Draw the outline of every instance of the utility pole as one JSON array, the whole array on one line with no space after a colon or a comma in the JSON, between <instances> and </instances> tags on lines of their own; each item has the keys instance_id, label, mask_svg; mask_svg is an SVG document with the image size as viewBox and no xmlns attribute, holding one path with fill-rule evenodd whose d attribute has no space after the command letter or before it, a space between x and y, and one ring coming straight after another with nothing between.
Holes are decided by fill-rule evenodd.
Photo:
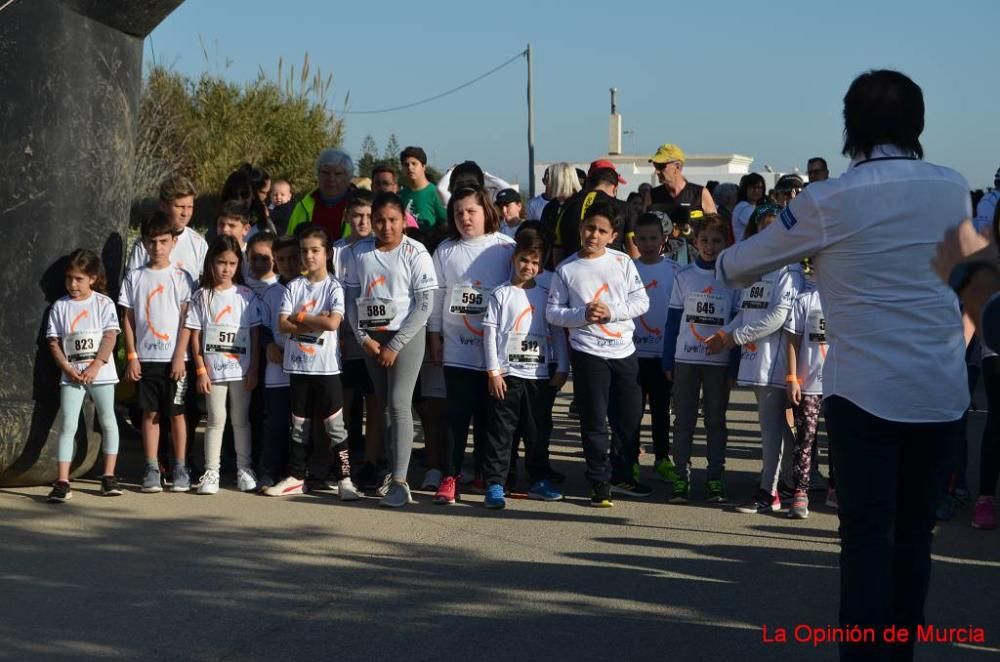
<instances>
[{"instance_id":1,"label":"utility pole","mask_svg":"<svg viewBox=\"0 0 1000 662\"><path fill-rule=\"evenodd\" d=\"M527 71L527 94L528 116L528 135L529 197L535 197L535 187L534 168L535 164L534 143L534 109L532 79L532 50L530 42L526 48Z\"/></svg>"}]
</instances>

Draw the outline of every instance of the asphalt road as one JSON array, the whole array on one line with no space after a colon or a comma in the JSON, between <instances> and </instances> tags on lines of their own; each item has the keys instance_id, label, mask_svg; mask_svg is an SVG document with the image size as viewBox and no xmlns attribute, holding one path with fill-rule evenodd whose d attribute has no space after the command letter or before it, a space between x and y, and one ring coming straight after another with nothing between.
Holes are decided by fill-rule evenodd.
<instances>
[{"instance_id":1,"label":"asphalt road","mask_svg":"<svg viewBox=\"0 0 1000 662\"><path fill-rule=\"evenodd\" d=\"M564 503L511 500L505 512L486 511L478 495L450 507L434 506L428 493L415 493L419 503L401 511L378 508L376 498L345 504L326 491L284 500L237 493L230 475L219 495L126 493L122 498L101 498L97 481L77 481L72 502L57 506L44 503L48 488L0 489L0 660L357 660L370 659L427 660L832 660L836 646L763 643L762 628L835 625L838 585L836 515L819 504L808 521L790 521L783 514L750 516L698 501L686 506L666 505L663 483L648 501L618 499L609 511L589 508L574 420L567 417L568 396L556 403L557 431L552 450L555 466L569 474ZM926 644L917 649L921 660L988 660L1000 654L1000 533L972 530L969 509L939 528L927 618L933 625L986 627L987 642L980 647ZM752 493L760 456L751 394L734 393L727 481L733 499ZM696 446L695 498L702 494L704 448L700 430ZM122 465L134 467L141 454L136 440L125 442ZM983 415L974 413L969 437L980 435Z\"/></svg>"}]
</instances>

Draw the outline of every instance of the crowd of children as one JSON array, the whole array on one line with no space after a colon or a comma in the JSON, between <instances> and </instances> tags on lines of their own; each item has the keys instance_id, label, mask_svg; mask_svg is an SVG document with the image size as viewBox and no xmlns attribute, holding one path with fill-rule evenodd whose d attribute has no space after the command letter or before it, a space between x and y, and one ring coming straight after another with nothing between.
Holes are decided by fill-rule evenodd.
<instances>
[{"instance_id":1,"label":"crowd of children","mask_svg":"<svg viewBox=\"0 0 1000 662\"><path fill-rule=\"evenodd\" d=\"M763 457L759 488L737 511L768 514L789 503L788 517L806 519L816 460L816 444L826 343L822 305L806 265L784 266L739 292L726 287L716 278L715 259L732 240L732 224L709 213L679 232L665 212L647 211L623 226L621 208L597 199L582 211L578 248L550 270L552 238L545 223L524 219L526 206L512 188L491 197L473 166L462 164L453 171L443 221L428 198L423 150L407 147L400 161L413 189L347 192L341 237L307 221L297 223L293 237L252 226L245 204L222 202L211 243L189 227L196 191L182 176L163 183L159 211L143 222L114 310L97 255L81 248L69 256L65 296L51 308L46 335L62 375L58 478L49 500L70 499L69 475L79 410L86 394L95 402L104 439L103 494L123 493L115 473L119 433L114 417L115 351L120 329L124 338L123 378L135 383L146 462L141 491L162 492L161 425L171 441L170 490L215 494L219 489L224 430L232 428L238 490L282 497L305 492L310 453L317 439L329 446L334 459L332 484L342 500L356 500L371 488L384 506L401 507L413 502L409 481L415 414L421 417L427 471L421 483L440 505L459 501L462 485L485 494L485 507L501 509L516 483L516 461L522 446L529 498L557 502L564 477L548 461L553 401L571 373L592 506L610 507L616 494L645 499L653 493L639 475L640 425L646 406L650 410L654 478L669 483L668 502L682 504L692 499L692 446L698 415L705 417L707 469L702 500L726 503L727 411L733 385L750 386L757 398ZM192 481L187 447L200 405L207 414L202 476ZM760 198L741 218L746 237L765 230L782 209ZM472 480L462 480L470 424L473 438ZM673 260L680 240L686 265ZM827 503L837 504L831 474Z\"/></svg>"}]
</instances>

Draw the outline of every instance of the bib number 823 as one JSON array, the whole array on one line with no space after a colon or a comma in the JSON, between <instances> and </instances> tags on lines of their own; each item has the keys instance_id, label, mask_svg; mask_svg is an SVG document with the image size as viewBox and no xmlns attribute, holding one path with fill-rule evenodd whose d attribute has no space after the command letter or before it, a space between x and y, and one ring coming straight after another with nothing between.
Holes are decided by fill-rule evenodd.
<instances>
[{"instance_id":1,"label":"bib number 823","mask_svg":"<svg viewBox=\"0 0 1000 662\"><path fill-rule=\"evenodd\" d=\"M92 338L74 339L74 351L94 350L94 341Z\"/></svg>"}]
</instances>

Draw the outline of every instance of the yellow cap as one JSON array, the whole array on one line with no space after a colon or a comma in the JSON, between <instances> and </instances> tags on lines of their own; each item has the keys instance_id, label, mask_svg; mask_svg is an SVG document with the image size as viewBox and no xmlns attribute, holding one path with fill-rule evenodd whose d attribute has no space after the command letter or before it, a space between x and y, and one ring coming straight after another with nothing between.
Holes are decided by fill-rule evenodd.
<instances>
[{"instance_id":1,"label":"yellow cap","mask_svg":"<svg viewBox=\"0 0 1000 662\"><path fill-rule=\"evenodd\" d=\"M652 163L666 163L676 161L683 163L686 159L683 150L679 147L673 144L664 144L659 146L655 154L648 161Z\"/></svg>"}]
</instances>

